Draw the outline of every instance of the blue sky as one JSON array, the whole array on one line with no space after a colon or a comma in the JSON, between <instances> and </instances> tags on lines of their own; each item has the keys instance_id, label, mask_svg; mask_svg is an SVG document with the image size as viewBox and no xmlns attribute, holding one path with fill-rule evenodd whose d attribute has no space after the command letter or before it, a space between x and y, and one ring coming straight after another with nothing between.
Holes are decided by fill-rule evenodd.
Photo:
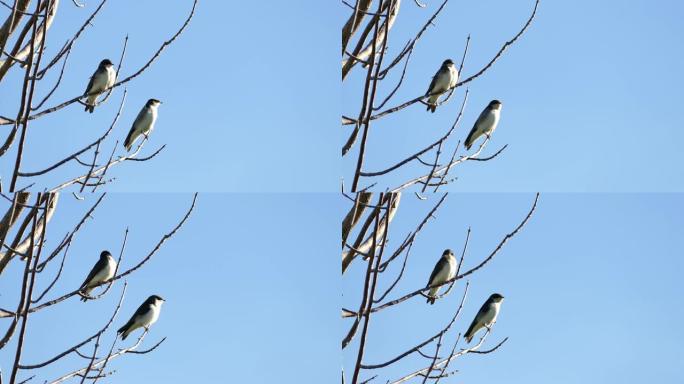
<instances>
[{"instance_id":1,"label":"blue sky","mask_svg":"<svg viewBox=\"0 0 684 384\"><path fill-rule=\"evenodd\" d=\"M448 189L460 191L557 191L564 192L683 191L680 143L684 138L679 104L684 78L680 70L684 62L680 49L684 27L679 21L684 4L674 1L631 1L541 1L536 20L526 33L485 75L470 83L470 96L462 124L454 134L463 141L483 107L493 98L503 101L501 122L484 154L491 154L505 144L510 145L498 158L490 162L466 164L453 173L460 179ZM530 15L534 1L486 1L450 2L416 46L402 87L388 106L393 106L422 94L443 60L450 57L459 63L467 35L471 34L469 54L462 76L469 76L489 61L505 41L514 36ZM433 114L427 113L424 106L415 105L374 123L370 132L365 170L372 171L382 169L412 154L441 136L455 119L465 90L459 89L456 97ZM412 1L404 1L390 36L389 57L394 57L442 1L427 1L426 9L419 9ZM343 114L358 114L360 81L365 72L357 71L348 77L343 88ZM418 169L411 167L387 177L374 179L381 185L394 185L418 173ZM344 178L351 182L357 151L343 165ZM400 70L379 91L380 101L395 86ZM349 12L341 5L337 24L343 23ZM342 127L344 134L340 141L346 140L349 127Z\"/></svg>"},{"instance_id":2,"label":"blue sky","mask_svg":"<svg viewBox=\"0 0 684 384\"><path fill-rule=\"evenodd\" d=\"M145 298L155 292L166 299L159 321L152 328L144 343L149 347L165 336L169 338L155 351L145 356L131 355L111 363L117 374L107 382L145 383L177 382L289 382L295 378L304 378L306 382L330 382L339 379L339 339L336 326L339 310L338 260L329 257L338 252L336 237L339 232L336 220L321 221L321 217L337 217L334 195L296 194L200 194L195 211L186 224L141 270L130 277L123 307L113 329L121 326ZM102 249L109 249L117 258L126 225L131 228L122 267L131 266L147 254L161 237L174 226L189 206L192 196L188 194L115 194L107 196L71 247L62 278L49 298L68 291L82 282ZM30 316L23 363L37 363L74 344L82 336L93 333L108 320L119 297L122 284L118 282L103 299L85 304L75 298ZM56 243L95 200L93 195L81 203L65 193L48 234L50 244ZM1 307L15 307L20 263L13 262L0 278ZM11 368L15 343L0 351L1 368L6 379ZM68 357L64 363L41 371L40 379L49 379L77 363ZM36 286L42 290L55 274L53 269L40 278ZM104 342L109 346L114 333L108 333ZM319 272L309 274L304 278L303 270Z\"/></svg>"},{"instance_id":3,"label":"blue sky","mask_svg":"<svg viewBox=\"0 0 684 384\"><path fill-rule=\"evenodd\" d=\"M681 382L684 375L679 343L684 333L675 323L684 313L680 306L681 278L679 272L684 266L678 250L683 226L684 196L677 194L562 194L541 194L537 212L525 228L483 269L471 276L468 297L456 329L463 333L480 306L491 293L498 292L506 296L498 321L484 346L491 347L507 336L509 340L494 354L468 356L450 366L461 371L454 380L459 382L560 383L604 382L609 383L644 383L657 377L659 382ZM515 227L527 212L533 199L532 194L458 194L449 196L437 216L420 234L409 259L405 276L388 299L392 299L424 286L443 249L449 247L460 253L468 226L473 229L463 268L469 269L490 253L503 236ZM432 335L444 326L458 306L464 285L462 280L450 295L430 307L421 296L372 316L365 362L370 364L385 361ZM390 229L390 244L397 245L436 202L436 196L424 203L407 194ZM363 263L355 263L343 279L343 306L357 306L360 294ZM392 369L381 371L391 379L429 364L409 356L402 370ZM381 293L395 277L400 265L396 265L377 288ZM355 354L355 344L345 353L344 360L349 367Z\"/></svg>"},{"instance_id":4,"label":"blue sky","mask_svg":"<svg viewBox=\"0 0 684 384\"><path fill-rule=\"evenodd\" d=\"M602 382L639 383L653 379L653 371L663 383L684 379L678 342L684 334L675 324L681 316L679 271L684 266L678 253L684 196L676 194L637 194L632 192L684 192L679 144L684 138L678 103L683 88L681 2L637 2L543 1L531 29L483 76L469 84L471 98L456 136L463 139L482 108L494 97L503 101L502 120L485 154L508 144L508 149L492 162L467 164L452 173L460 179L445 190L458 191L422 233L398 293L421 288L444 247L460 249L468 226L473 228L467 265L472 265L521 220L533 200L532 191L543 191L538 210L529 225L483 270L472 276L469 297L457 328L464 329L485 298L495 290L507 297L489 345L507 336L511 339L494 355L465 357L455 365L463 382L551 383ZM350 353L340 358L339 342L348 325L339 326L340 291L343 305L357 304L361 263L357 262L339 282L339 222L348 204L338 194L341 175L349 188L357 151L340 161L340 147L350 128L339 126L339 115L357 109L362 71L355 71L339 89L339 27L350 13L340 2L300 1L286 2L241 2L201 1L190 26L144 75L127 84L126 106L112 137L123 139L143 103L152 97L162 100L159 120L142 156L166 144L166 149L151 162L119 165L107 173L118 180L102 190L121 192L244 192L248 194L200 194L196 211L182 230L141 271L132 276L117 327L154 291L167 299L161 318L145 341L148 346L165 335L169 338L153 355L128 357L113 363L116 382L281 382L298 381L321 383L339 381L340 360L350 366ZM415 49L404 85L389 106L422 94L444 58L460 59L467 34L472 37L463 77L472 74L518 31L532 9L533 1L451 1ZM135 4L109 2L72 52L62 85L48 106L81 93L98 62L105 56L117 62L125 35L130 38L120 79L134 72L182 24L192 3L188 0L169 8L147 0ZM79 284L103 247L117 250L126 225L131 228L125 265L138 261L181 216L191 200L191 194L130 194L111 194L75 242L58 293ZM30 124L22 171L34 171L56 161L99 136L109 126L124 91L120 88L91 116L78 104ZM455 118L465 89L459 89L455 98L432 115L417 105L372 124L365 170L377 170L398 161L441 135ZM99 327L107 319L122 287L118 283L104 299L86 304L74 300L30 317L25 363L41 361ZM441 327L460 299L454 293L430 308L419 298L373 317L366 362L383 361ZM440 3L430 0L424 10L405 0L391 37L390 56L396 53ZM99 3L89 0L82 10L64 1L50 35L49 58ZM52 244L96 198L80 202L65 193L52 226ZM431 206L407 193L392 230L405 234ZM0 115L14 115L20 74L15 69L0 88ZM12 306L18 263L0 276L1 307ZM70 164L51 175L32 180L40 187L55 185L81 169ZM410 167L377 180L380 188L396 185L417 173ZM16 147L0 160L0 174L6 189ZM12 360L12 347L0 351L5 375ZM38 99L51 87L54 76L38 86ZM48 378L64 372L65 364L44 370ZM397 79L397 72L380 91L381 99ZM385 370L391 378L401 372Z\"/></svg>"},{"instance_id":5,"label":"blue sky","mask_svg":"<svg viewBox=\"0 0 684 384\"><path fill-rule=\"evenodd\" d=\"M341 24L349 14L346 6L336 2L242 3L239 12L227 2L202 1L188 30L166 51L145 75L129 83L126 107L113 136L123 138L144 101L153 96L164 101L155 131L143 154L168 144L159 157L146 164L125 164L108 172L118 180L107 189L119 191L338 191L340 174L349 184L354 155L340 163L339 149L347 128L339 128L339 112L349 113L358 107L359 71L352 74L341 91L339 84L339 30L329 26ZM502 121L487 153L509 143L508 149L493 162L468 164L454 173L460 180L451 189L462 191L683 191L677 143L683 139L677 102L684 80L678 69L684 64L677 49L684 28L677 22L683 6L676 1L663 1L656 7L645 1L562 2L542 1L536 21L526 33L487 74L470 84L470 103L456 136L463 139L482 107L495 96L504 102ZM532 7L533 1L487 2L451 2L416 47L403 89L395 96L398 103L423 92L440 62L447 57L460 58L467 33L471 34L470 54L463 75L471 74L489 59L521 27ZM63 100L81 92L99 59L107 56L117 61L125 34L130 38L122 76L132 73L182 23L191 3L161 8L153 1L141 1L132 15L126 6L109 2L69 58L69 68L54 100ZM122 90L118 91L91 116L75 105L30 126L24 170L36 170L62 157L72 148L91 141L107 127L115 113ZM460 105L457 97L433 115L416 106L376 123L371 133L366 170L377 170L413 152L418 146L433 141L452 121ZM389 47L394 54L439 4L429 0L427 9L405 1L392 35L396 42ZM51 55L97 3L91 0L83 10L64 2L50 34L56 41L47 48ZM7 115L17 107L8 84L19 84L17 70L0 90L0 110ZM48 186L77 170L68 166L53 176L32 180ZM387 186L414 174L415 168L379 180ZM13 151L0 161L4 181L13 160ZM151 14L159 20L152 29L144 20ZM48 79L37 92L42 96L53 80ZM252 15L259 15L259 24L269 28L255 28ZM215 70L220 64L229 69L224 72Z\"/></svg>"},{"instance_id":6,"label":"blue sky","mask_svg":"<svg viewBox=\"0 0 684 384\"><path fill-rule=\"evenodd\" d=\"M245 2L236 7L232 2L200 1L191 25L162 55L144 75L127 84L128 94L125 109L113 136L123 141L134 118L147 99L154 97L163 101L155 129L141 156L149 155L163 144L168 145L158 157L144 164L125 164L110 171L118 180L106 189L113 191L209 191L286 192L337 191L339 187L339 152L331 133L339 123L338 32L332 28L333 10L323 2L300 1L288 2ZM127 76L139 68L180 27L191 7L191 1L174 2L174 7L148 0L135 2L135 12L131 12L131 3L108 2L82 38L77 41L61 86L47 106L69 99L83 92L92 73L104 57L118 63L125 35L130 36L121 76ZM123 89L119 88L93 115L85 113L81 105L73 105L41 121L30 124L23 170L32 171L44 168L94 140L109 127L121 100ZM100 2L88 0L85 8L76 8L69 2L62 2L55 22L49 33L48 58L52 56L83 22ZM15 115L18 103L13 96L23 74L15 70L0 88L0 115ZM79 170L70 165L56 174L33 180L40 186L52 185ZM8 184L16 153L14 149L0 163L1 174ZM38 100L52 87L54 78L49 78L37 90ZM113 140L105 148L108 157L113 145Z\"/></svg>"}]
</instances>

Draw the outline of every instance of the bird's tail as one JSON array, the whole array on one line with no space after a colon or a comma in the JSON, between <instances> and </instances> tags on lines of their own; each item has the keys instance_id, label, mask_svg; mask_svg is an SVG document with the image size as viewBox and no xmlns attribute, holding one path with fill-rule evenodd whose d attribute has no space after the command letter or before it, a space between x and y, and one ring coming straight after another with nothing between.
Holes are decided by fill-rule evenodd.
<instances>
[{"instance_id":1,"label":"bird's tail","mask_svg":"<svg viewBox=\"0 0 684 384\"><path fill-rule=\"evenodd\" d=\"M429 111L433 113L436 111L437 105L437 101L439 97L439 95L432 95L434 96L430 96L427 101L427 111Z\"/></svg>"},{"instance_id":2,"label":"bird's tail","mask_svg":"<svg viewBox=\"0 0 684 384\"><path fill-rule=\"evenodd\" d=\"M81 286L81 290L78 292L81 293L83 295L89 295L90 291L86 288L86 285L85 282L83 286ZM80 299L81 301L85 302L89 299L84 296L81 296Z\"/></svg>"},{"instance_id":3,"label":"bird's tail","mask_svg":"<svg viewBox=\"0 0 684 384\"><path fill-rule=\"evenodd\" d=\"M435 303L439 289L440 288L432 288L428 291L427 296L427 303L431 304L431 305ZM428 286L430 285L429 283Z\"/></svg>"},{"instance_id":4,"label":"bird's tail","mask_svg":"<svg viewBox=\"0 0 684 384\"><path fill-rule=\"evenodd\" d=\"M129 327L130 329L130 321L123 326L117 330L117 334L121 334L122 338L122 340L125 340L128 336L130 332Z\"/></svg>"},{"instance_id":5,"label":"bird's tail","mask_svg":"<svg viewBox=\"0 0 684 384\"><path fill-rule=\"evenodd\" d=\"M466 139L464 144L466 149L466 150L470 150L474 140L475 129L473 129L469 134Z\"/></svg>"},{"instance_id":6,"label":"bird's tail","mask_svg":"<svg viewBox=\"0 0 684 384\"><path fill-rule=\"evenodd\" d=\"M466 338L467 343L469 343L471 342L474 335L474 330L476 323L476 322L474 319L473 321L464 335L465 340Z\"/></svg>"},{"instance_id":7,"label":"bird's tail","mask_svg":"<svg viewBox=\"0 0 684 384\"><path fill-rule=\"evenodd\" d=\"M130 150L132 146L132 141L133 129L131 129L131 130L128 134L124 142L124 146L128 152Z\"/></svg>"},{"instance_id":8,"label":"bird's tail","mask_svg":"<svg viewBox=\"0 0 684 384\"><path fill-rule=\"evenodd\" d=\"M85 111L91 113L95 112L94 111L94 105L92 105L86 104L85 107Z\"/></svg>"}]
</instances>

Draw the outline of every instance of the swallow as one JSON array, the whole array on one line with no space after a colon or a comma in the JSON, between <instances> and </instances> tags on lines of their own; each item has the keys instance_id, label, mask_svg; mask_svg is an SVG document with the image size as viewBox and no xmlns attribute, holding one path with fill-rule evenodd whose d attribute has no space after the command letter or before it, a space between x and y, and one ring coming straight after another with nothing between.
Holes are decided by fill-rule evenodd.
<instances>
[{"instance_id":1,"label":"swallow","mask_svg":"<svg viewBox=\"0 0 684 384\"><path fill-rule=\"evenodd\" d=\"M491 326L495 323L500 310L500 307L504 297L497 293L493 293L482 306L476 315L464 336L467 342L470 343L475 333L484 327L491 331Z\"/></svg>"},{"instance_id":2,"label":"swallow","mask_svg":"<svg viewBox=\"0 0 684 384\"><path fill-rule=\"evenodd\" d=\"M80 293L82 294L81 301L88 301L87 297L94 288L101 283L110 279L114 276L117 266L116 262L109 251L105 250L101 252L101 253L99 258L80 287Z\"/></svg>"},{"instance_id":3,"label":"swallow","mask_svg":"<svg viewBox=\"0 0 684 384\"><path fill-rule=\"evenodd\" d=\"M140 306L126 324L119 329L118 328L117 334L121 334L123 340L125 340L131 332L141 327L148 331L150 326L158 320L162 304L165 300L159 296L153 295L146 299Z\"/></svg>"},{"instance_id":4,"label":"swallow","mask_svg":"<svg viewBox=\"0 0 684 384\"><path fill-rule=\"evenodd\" d=\"M437 107L437 104L439 97L457 84L459 75L457 70L452 60L447 58L442 64L440 68L433 77L425 96L429 96L427 103L427 110L434 113Z\"/></svg>"},{"instance_id":5,"label":"swallow","mask_svg":"<svg viewBox=\"0 0 684 384\"><path fill-rule=\"evenodd\" d=\"M97 69L92 75L84 93L86 97L85 107L85 111L93 113L96 103L97 98L107 89L111 87L115 83L116 77L116 72L111 61L108 59L103 59L100 63Z\"/></svg>"},{"instance_id":6,"label":"swallow","mask_svg":"<svg viewBox=\"0 0 684 384\"><path fill-rule=\"evenodd\" d=\"M492 100L484 110L483 110L474 124L465 141L466 150L469 150L475 141L484 134L489 139L497 126L500 118L500 114L502 103L498 100Z\"/></svg>"},{"instance_id":7,"label":"swallow","mask_svg":"<svg viewBox=\"0 0 684 384\"><path fill-rule=\"evenodd\" d=\"M157 111L158 107L161 103L161 101L154 99L149 99L145 105L141 110L134 121L128 134L124 142L124 145L127 151L130 151L133 144L142 134L147 139L149 134L154 128L158 113Z\"/></svg>"},{"instance_id":8,"label":"swallow","mask_svg":"<svg viewBox=\"0 0 684 384\"><path fill-rule=\"evenodd\" d=\"M443 283L455 277L457 262L453 253L450 249L446 249L439 260L436 264L430 276L427 287L437 284ZM442 286L434 287L429 290L427 299L427 303L434 304L438 293Z\"/></svg>"}]
</instances>

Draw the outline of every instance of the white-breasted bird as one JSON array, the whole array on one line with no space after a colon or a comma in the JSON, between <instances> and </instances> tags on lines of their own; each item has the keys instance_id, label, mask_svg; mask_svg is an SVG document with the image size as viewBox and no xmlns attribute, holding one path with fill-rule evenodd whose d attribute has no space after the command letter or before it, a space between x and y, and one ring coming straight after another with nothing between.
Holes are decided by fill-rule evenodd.
<instances>
[{"instance_id":1,"label":"white-breasted bird","mask_svg":"<svg viewBox=\"0 0 684 384\"><path fill-rule=\"evenodd\" d=\"M159 296L153 295L146 299L140 306L126 324L119 329L116 334L122 334L122 340L126 339L130 333L139 328L143 328L147 331L151 325L155 323L158 319L162 305L165 300Z\"/></svg>"},{"instance_id":2,"label":"white-breasted bird","mask_svg":"<svg viewBox=\"0 0 684 384\"><path fill-rule=\"evenodd\" d=\"M467 342L470 343L475 333L484 327L490 330L492 325L495 323L499 313L501 304L504 298L503 296L497 293L493 293L482 306L476 315L464 336Z\"/></svg>"},{"instance_id":3,"label":"white-breasted bird","mask_svg":"<svg viewBox=\"0 0 684 384\"><path fill-rule=\"evenodd\" d=\"M92 113L93 114L97 99L103 92L114 84L116 79L116 71L113 66L113 63L108 59L104 59L100 63L97 69L92 75L83 96L87 96L85 104L85 111Z\"/></svg>"},{"instance_id":4,"label":"white-breasted bird","mask_svg":"<svg viewBox=\"0 0 684 384\"><path fill-rule=\"evenodd\" d=\"M134 121L128 134L124 142L124 145L127 151L130 151L134 142L142 135L147 139L149 134L154 129L154 125L156 121L158 113L158 107L161 103L161 101L154 99L149 99L145 105L141 110Z\"/></svg>"},{"instance_id":5,"label":"white-breasted bird","mask_svg":"<svg viewBox=\"0 0 684 384\"><path fill-rule=\"evenodd\" d=\"M430 95L427 101L427 110L434 113L437 107L437 103L440 96L457 84L459 75L454 63L451 59L447 59L442 64L440 68L433 77L429 87L425 95Z\"/></svg>"},{"instance_id":6,"label":"white-breasted bird","mask_svg":"<svg viewBox=\"0 0 684 384\"><path fill-rule=\"evenodd\" d=\"M497 126L499 121L502 104L499 100L492 100L483 111L482 111L468 135L464 143L467 151L469 150L473 144L480 136L484 135L489 139Z\"/></svg>"},{"instance_id":7,"label":"white-breasted bird","mask_svg":"<svg viewBox=\"0 0 684 384\"><path fill-rule=\"evenodd\" d=\"M93 267L80 287L80 293L86 296L81 296L81 301L88 301L87 297L94 288L96 286L101 283L114 277L117 266L116 262L109 251L105 250L101 252L99 259Z\"/></svg>"},{"instance_id":8,"label":"white-breasted bird","mask_svg":"<svg viewBox=\"0 0 684 384\"><path fill-rule=\"evenodd\" d=\"M443 283L450 279L454 278L457 268L457 262L453 253L450 249L446 249L439 260L436 264L430 276L427 287L431 286L435 284ZM434 287L430 289L427 295L427 303L434 304L440 289L444 286L440 286L438 287Z\"/></svg>"}]
</instances>

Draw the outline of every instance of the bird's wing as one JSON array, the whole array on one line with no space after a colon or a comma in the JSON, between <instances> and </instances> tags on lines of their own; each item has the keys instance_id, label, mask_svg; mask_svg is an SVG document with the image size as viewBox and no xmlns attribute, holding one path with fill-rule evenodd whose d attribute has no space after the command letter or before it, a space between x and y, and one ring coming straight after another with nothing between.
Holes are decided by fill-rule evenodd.
<instances>
[{"instance_id":1,"label":"bird's wing","mask_svg":"<svg viewBox=\"0 0 684 384\"><path fill-rule=\"evenodd\" d=\"M91 87L92 89L96 77L99 71L100 70L96 70L90 78L89 82L84 93L84 95L86 95L91 91Z\"/></svg>"},{"instance_id":2,"label":"bird's wing","mask_svg":"<svg viewBox=\"0 0 684 384\"><path fill-rule=\"evenodd\" d=\"M465 141L466 145L468 145L468 143L471 143L476 139L475 134L477 133L479 124L484 122L487 117L489 113L489 108L485 108L481 113L475 122Z\"/></svg>"},{"instance_id":3,"label":"bird's wing","mask_svg":"<svg viewBox=\"0 0 684 384\"><path fill-rule=\"evenodd\" d=\"M151 304L146 301L142 304L141 304L134 314L131 317L125 325L120 328L117 332L122 333L126 331L132 326L133 326L139 317L143 316L146 312L151 310Z\"/></svg>"},{"instance_id":4,"label":"bird's wing","mask_svg":"<svg viewBox=\"0 0 684 384\"><path fill-rule=\"evenodd\" d=\"M490 109L488 107L484 109L478 117L475 123L474 122L473 130L475 130L478 125L484 122L488 117L490 113Z\"/></svg>"},{"instance_id":5,"label":"bird's wing","mask_svg":"<svg viewBox=\"0 0 684 384\"><path fill-rule=\"evenodd\" d=\"M124 145L128 145L132 141L134 133L135 133L136 129L136 125L144 118L146 113L147 113L147 108L143 107L139 113L134 121L128 134L125 140Z\"/></svg>"},{"instance_id":6,"label":"bird's wing","mask_svg":"<svg viewBox=\"0 0 684 384\"><path fill-rule=\"evenodd\" d=\"M86 278L82 284L80 288L84 288L95 276L97 273L106 267L106 260L99 259L93 267Z\"/></svg>"},{"instance_id":7,"label":"bird's wing","mask_svg":"<svg viewBox=\"0 0 684 384\"><path fill-rule=\"evenodd\" d=\"M151 305L151 304L146 301L142 304L141 304L131 318L131 322L134 322L136 318L142 316L149 311L152 310Z\"/></svg>"},{"instance_id":8,"label":"bird's wing","mask_svg":"<svg viewBox=\"0 0 684 384\"><path fill-rule=\"evenodd\" d=\"M475 139L475 135L477 131L477 122L476 122L471 130L468 135L464 143L465 147L469 147Z\"/></svg>"},{"instance_id":9,"label":"bird's wing","mask_svg":"<svg viewBox=\"0 0 684 384\"><path fill-rule=\"evenodd\" d=\"M441 73L441 68L442 70L441 66L440 68L435 74L432 79L428 89L426 92L426 95L428 95L432 93L434 88L436 85L437 80Z\"/></svg>"},{"instance_id":10,"label":"bird's wing","mask_svg":"<svg viewBox=\"0 0 684 384\"><path fill-rule=\"evenodd\" d=\"M466 337L472 337L472 335L477 324L479 319L484 315L488 308L489 304L489 300L485 301L485 302L477 313L465 334L463 335Z\"/></svg>"},{"instance_id":11,"label":"bird's wing","mask_svg":"<svg viewBox=\"0 0 684 384\"><path fill-rule=\"evenodd\" d=\"M471 339L475 330L474 329L477 324L478 318L479 313L477 314L473 320L464 335L464 337L467 339Z\"/></svg>"},{"instance_id":12,"label":"bird's wing","mask_svg":"<svg viewBox=\"0 0 684 384\"><path fill-rule=\"evenodd\" d=\"M436 264L431 274L428 282L428 286L434 284L434 280L438 274L442 269L447 267L446 266L447 261L446 259L442 257Z\"/></svg>"}]
</instances>

